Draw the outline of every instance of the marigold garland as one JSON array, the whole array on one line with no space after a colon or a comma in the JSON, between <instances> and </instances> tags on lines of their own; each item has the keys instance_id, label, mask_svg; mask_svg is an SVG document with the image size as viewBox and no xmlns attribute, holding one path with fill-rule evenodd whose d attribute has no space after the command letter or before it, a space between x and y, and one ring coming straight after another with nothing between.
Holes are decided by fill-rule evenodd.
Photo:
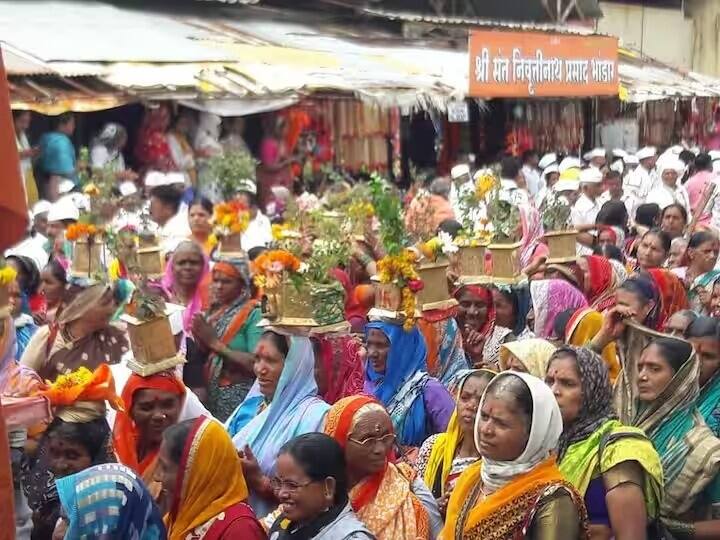
<instances>
[{"instance_id":1,"label":"marigold garland","mask_svg":"<svg viewBox=\"0 0 720 540\"><path fill-rule=\"evenodd\" d=\"M81 239L88 239L103 233L102 229L92 224L82 223L76 223L68 226L65 235L66 239L70 241L75 241Z\"/></svg>"},{"instance_id":2,"label":"marigold garland","mask_svg":"<svg viewBox=\"0 0 720 540\"><path fill-rule=\"evenodd\" d=\"M379 260L377 264L379 278L381 283L387 284L394 283L401 288L402 304L402 310L405 315L404 329L408 331L413 328L416 303L416 292L422 289L423 285L415 266L417 262L417 255L413 251L405 249L399 255L388 255Z\"/></svg>"},{"instance_id":3,"label":"marigold garland","mask_svg":"<svg viewBox=\"0 0 720 540\"><path fill-rule=\"evenodd\" d=\"M250 217L248 209L242 202L233 199L233 201L221 203L215 205L213 214L214 230L216 236L225 236L245 233L249 225Z\"/></svg>"}]
</instances>

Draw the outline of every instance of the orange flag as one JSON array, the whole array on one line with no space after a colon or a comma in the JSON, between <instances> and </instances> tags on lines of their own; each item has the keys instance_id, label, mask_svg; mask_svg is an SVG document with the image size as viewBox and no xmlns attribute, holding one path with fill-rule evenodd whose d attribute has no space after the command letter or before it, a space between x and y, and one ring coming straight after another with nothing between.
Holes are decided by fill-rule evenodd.
<instances>
[{"instance_id":1,"label":"orange flag","mask_svg":"<svg viewBox=\"0 0 720 540\"><path fill-rule=\"evenodd\" d=\"M20 167L15 137L15 133L10 106L9 88L2 57L2 52L0 50L0 225L0 252L3 252L23 238L28 226L28 211Z\"/></svg>"}]
</instances>

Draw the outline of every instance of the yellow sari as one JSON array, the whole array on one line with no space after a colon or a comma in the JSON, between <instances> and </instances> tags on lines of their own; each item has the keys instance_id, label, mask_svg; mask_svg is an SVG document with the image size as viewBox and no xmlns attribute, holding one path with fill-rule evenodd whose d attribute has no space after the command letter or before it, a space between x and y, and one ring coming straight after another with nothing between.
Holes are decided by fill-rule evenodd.
<instances>
[{"instance_id":1,"label":"yellow sari","mask_svg":"<svg viewBox=\"0 0 720 540\"><path fill-rule=\"evenodd\" d=\"M547 369L547 365L550 358L557 348L545 339L537 338L532 338L519 341L515 341L504 344L500 347L499 360L499 365L502 372L508 370L509 359L511 354L517 358L525 367L529 374L544 380Z\"/></svg>"},{"instance_id":2,"label":"yellow sari","mask_svg":"<svg viewBox=\"0 0 720 540\"><path fill-rule=\"evenodd\" d=\"M195 529L221 517L225 511L239 503L246 501L248 497L248 491L243 474L240 460L231 439L221 424L213 419L199 418L193 426L179 465L177 486L170 511L164 518L168 533L167 538L171 540L185 540Z\"/></svg>"},{"instance_id":3,"label":"yellow sari","mask_svg":"<svg viewBox=\"0 0 720 540\"><path fill-rule=\"evenodd\" d=\"M566 332L566 339L568 344L580 347L584 347L588 345L599 331L602 325L603 315L599 312L591 308L584 308L575 313L569 322ZM614 340L603 349L601 355L608 369L611 383L614 384L620 372L620 365Z\"/></svg>"}]
</instances>

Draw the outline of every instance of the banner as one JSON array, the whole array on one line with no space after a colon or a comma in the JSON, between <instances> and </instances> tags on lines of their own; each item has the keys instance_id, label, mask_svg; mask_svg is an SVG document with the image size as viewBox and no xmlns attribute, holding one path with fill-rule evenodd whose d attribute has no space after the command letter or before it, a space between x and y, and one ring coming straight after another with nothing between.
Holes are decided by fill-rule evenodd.
<instances>
[{"instance_id":1,"label":"banner","mask_svg":"<svg viewBox=\"0 0 720 540\"><path fill-rule=\"evenodd\" d=\"M21 173L14 126L10 106L9 89L2 59L2 52L0 49L0 177L2 184L0 191L0 254L23 238L26 232L28 224L28 211Z\"/></svg>"},{"instance_id":2,"label":"banner","mask_svg":"<svg viewBox=\"0 0 720 540\"><path fill-rule=\"evenodd\" d=\"M618 69L618 38L594 35L584 36L535 32L471 31L469 39L469 95L482 98L505 97L579 97L617 95L619 86Z\"/></svg>"}]
</instances>

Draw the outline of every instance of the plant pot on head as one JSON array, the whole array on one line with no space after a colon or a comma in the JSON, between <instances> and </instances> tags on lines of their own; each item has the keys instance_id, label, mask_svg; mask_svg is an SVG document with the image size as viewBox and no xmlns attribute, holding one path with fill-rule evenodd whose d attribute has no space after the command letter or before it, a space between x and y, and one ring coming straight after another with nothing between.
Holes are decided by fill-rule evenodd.
<instances>
[{"instance_id":1,"label":"plant pot on head","mask_svg":"<svg viewBox=\"0 0 720 540\"><path fill-rule=\"evenodd\" d=\"M223 236L220 240L218 248L219 253L226 255L240 254L244 255L241 239L242 239L242 234L232 234L230 235Z\"/></svg>"},{"instance_id":2,"label":"plant pot on head","mask_svg":"<svg viewBox=\"0 0 720 540\"><path fill-rule=\"evenodd\" d=\"M281 281L275 287L266 287L262 308L263 316L265 320L260 322L260 326L318 327L318 323L314 318L310 287L304 282L293 282L285 272Z\"/></svg>"},{"instance_id":3,"label":"plant pot on head","mask_svg":"<svg viewBox=\"0 0 720 540\"><path fill-rule=\"evenodd\" d=\"M549 252L548 263L563 263L575 261L577 257L576 244L578 234L576 230L564 230L560 231L545 232L545 239Z\"/></svg>"},{"instance_id":4,"label":"plant pot on head","mask_svg":"<svg viewBox=\"0 0 720 540\"><path fill-rule=\"evenodd\" d=\"M405 315L402 310L402 289L395 283L381 283L378 276L372 276L371 279L375 293L375 298L374 307L369 310L368 317L375 318L387 319L401 322L405 320Z\"/></svg>"},{"instance_id":5,"label":"plant pot on head","mask_svg":"<svg viewBox=\"0 0 720 540\"><path fill-rule=\"evenodd\" d=\"M417 293L417 310L421 311L427 311L439 309L447 309L457 305L457 301L449 296L447 272L449 264L446 259L441 258L434 262L423 261L418 265L417 270L420 279L424 285L422 289Z\"/></svg>"},{"instance_id":6,"label":"plant pot on head","mask_svg":"<svg viewBox=\"0 0 720 540\"><path fill-rule=\"evenodd\" d=\"M492 261L492 265L490 275L488 281L492 283L508 285L516 284L522 280L521 275L520 260L519 256L520 252L521 242L513 243L491 243L487 248L490 252Z\"/></svg>"},{"instance_id":7,"label":"plant pot on head","mask_svg":"<svg viewBox=\"0 0 720 540\"><path fill-rule=\"evenodd\" d=\"M459 280L460 284L468 284L479 279L481 276L486 275L486 254L487 250L485 245L480 245L476 246L459 246L458 251L458 263L460 275Z\"/></svg>"},{"instance_id":8,"label":"plant pot on head","mask_svg":"<svg viewBox=\"0 0 720 540\"><path fill-rule=\"evenodd\" d=\"M185 358L178 353L175 338L169 316L176 310L173 306L168 306L165 314L150 320L141 320L127 314L121 315L121 320L127 323L127 329L133 354L133 358L128 361L128 367L134 372L144 377L170 369L185 362Z\"/></svg>"},{"instance_id":9,"label":"plant pot on head","mask_svg":"<svg viewBox=\"0 0 720 540\"><path fill-rule=\"evenodd\" d=\"M104 271L104 242L91 238L79 238L73 244L71 274L73 277L86 278L91 278L94 274Z\"/></svg>"}]
</instances>

